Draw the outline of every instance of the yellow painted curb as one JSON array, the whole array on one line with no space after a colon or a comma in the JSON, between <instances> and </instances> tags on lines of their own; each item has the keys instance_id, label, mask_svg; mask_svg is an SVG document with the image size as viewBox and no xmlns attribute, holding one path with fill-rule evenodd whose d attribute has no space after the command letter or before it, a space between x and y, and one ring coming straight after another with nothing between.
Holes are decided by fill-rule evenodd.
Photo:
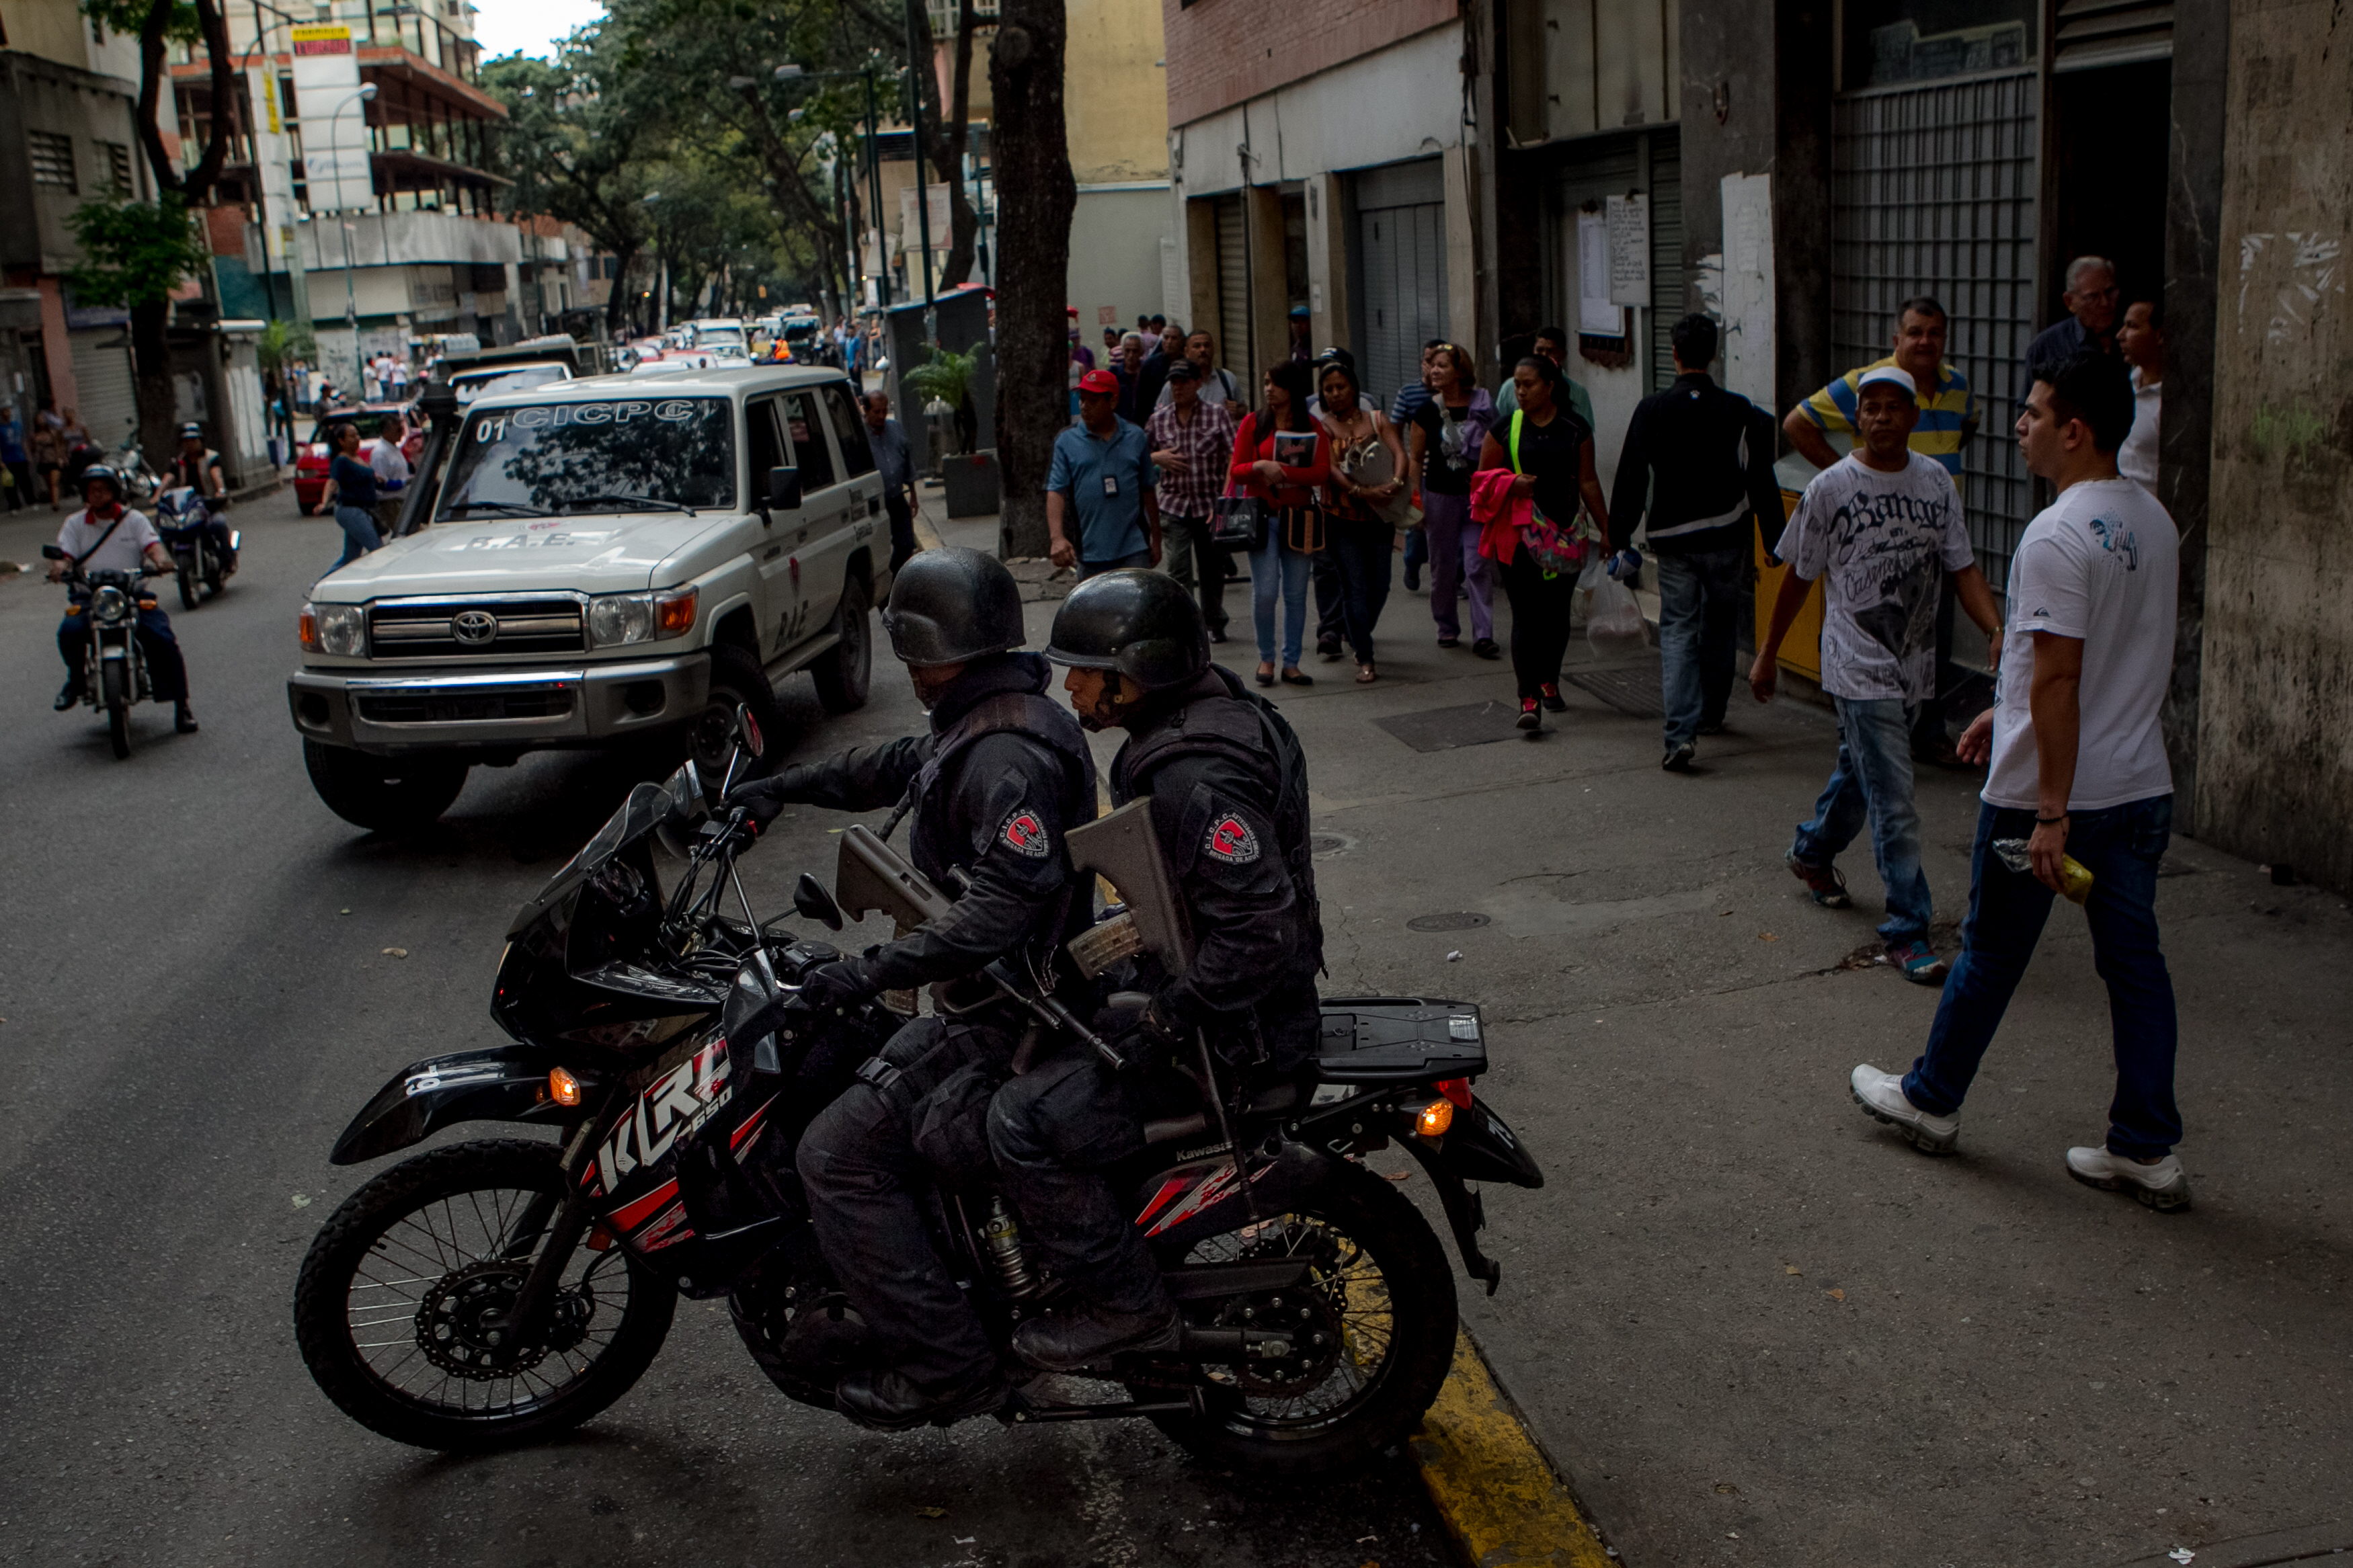
<instances>
[{"instance_id":1,"label":"yellow painted curb","mask_svg":"<svg viewBox=\"0 0 2353 1568\"><path fill-rule=\"evenodd\" d=\"M1617 1560L1609 1555L1500 1390L1470 1335L1460 1333L1451 1373L1409 1445L1433 1502L1471 1561L1481 1568L1617 1568Z\"/></svg>"}]
</instances>

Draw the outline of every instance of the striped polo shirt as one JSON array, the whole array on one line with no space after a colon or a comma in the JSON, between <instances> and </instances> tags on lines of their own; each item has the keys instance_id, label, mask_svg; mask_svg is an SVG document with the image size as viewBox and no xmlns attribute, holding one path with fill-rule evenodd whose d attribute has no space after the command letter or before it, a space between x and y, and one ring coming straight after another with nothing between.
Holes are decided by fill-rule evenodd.
<instances>
[{"instance_id":1,"label":"striped polo shirt","mask_svg":"<svg viewBox=\"0 0 2353 1568\"><path fill-rule=\"evenodd\" d=\"M1908 440L1910 450L1937 461L1958 481L1962 470L1963 425L1976 416L1975 397L1964 375L1947 363L1939 365L1936 395L1922 402L1919 420ZM1801 405L1814 423L1827 433L1854 434L1861 378L1868 372L1897 363L1893 354L1852 371L1820 389Z\"/></svg>"}]
</instances>

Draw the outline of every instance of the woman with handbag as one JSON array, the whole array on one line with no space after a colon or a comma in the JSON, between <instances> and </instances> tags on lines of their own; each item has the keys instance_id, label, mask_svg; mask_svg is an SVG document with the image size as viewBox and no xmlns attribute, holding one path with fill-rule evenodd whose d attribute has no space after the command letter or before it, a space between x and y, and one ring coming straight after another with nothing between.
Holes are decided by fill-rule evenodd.
<instances>
[{"instance_id":1,"label":"woman with handbag","mask_svg":"<svg viewBox=\"0 0 2353 1568\"><path fill-rule=\"evenodd\" d=\"M1479 552L1498 563L1513 615L1511 651L1522 709L1516 725L1533 736L1543 728L1540 709L1559 713L1567 709L1557 689L1569 633L1577 572L1590 545L1577 532L1577 519L1580 498L1604 538L1609 531L1607 507L1596 471L1592 430L1558 395L1563 373L1549 359L1533 356L1519 360L1513 375L1518 408L1486 434L1480 458L1481 479L1494 470L1507 470L1514 478L1487 487L1508 501L1482 528Z\"/></svg>"},{"instance_id":2,"label":"woman with handbag","mask_svg":"<svg viewBox=\"0 0 2353 1568\"><path fill-rule=\"evenodd\" d=\"M1261 408L1243 416L1229 467L1229 479L1260 504L1263 535L1251 552L1253 613L1260 656L1257 684L1271 687L1277 680L1276 606L1279 593L1285 618L1279 679L1287 685L1311 686L1314 680L1298 668L1307 624L1307 592L1312 557L1324 547L1322 515L1314 501L1330 471L1328 439L1307 410L1312 390L1311 370L1304 362L1286 360L1276 363L1264 377Z\"/></svg>"},{"instance_id":3,"label":"woman with handbag","mask_svg":"<svg viewBox=\"0 0 2353 1568\"><path fill-rule=\"evenodd\" d=\"M1340 573L1343 627L1358 666L1357 684L1377 680L1373 633L1388 597L1402 508L1398 500L1405 490L1406 456L1402 441L1387 416L1363 400L1356 371L1335 354L1318 363L1319 421L1331 437L1333 458L1325 494L1329 543Z\"/></svg>"}]
</instances>

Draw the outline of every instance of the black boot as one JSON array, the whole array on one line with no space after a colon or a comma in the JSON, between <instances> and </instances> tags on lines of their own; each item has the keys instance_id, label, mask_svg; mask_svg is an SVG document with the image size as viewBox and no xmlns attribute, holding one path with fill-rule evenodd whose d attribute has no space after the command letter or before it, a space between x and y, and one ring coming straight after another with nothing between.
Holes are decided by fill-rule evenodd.
<instances>
[{"instance_id":1,"label":"black boot","mask_svg":"<svg viewBox=\"0 0 2353 1568\"><path fill-rule=\"evenodd\" d=\"M199 726L187 702L183 700L174 704L174 728L176 732L184 734L197 732Z\"/></svg>"},{"instance_id":2,"label":"black boot","mask_svg":"<svg viewBox=\"0 0 2353 1568\"><path fill-rule=\"evenodd\" d=\"M934 1390L926 1390L896 1370L858 1371L844 1377L836 1388L836 1407L857 1425L879 1431L906 1431L929 1424L944 1426L969 1416L989 1414L1004 1406L1011 1393L1004 1377L993 1367L977 1376Z\"/></svg>"},{"instance_id":3,"label":"black boot","mask_svg":"<svg viewBox=\"0 0 2353 1568\"><path fill-rule=\"evenodd\" d=\"M1045 1371L1068 1372L1096 1364L1112 1355L1124 1352L1154 1353L1173 1351L1182 1343L1183 1323L1173 1302L1164 1309L1140 1313L1121 1313L1089 1303L1071 1311L1051 1313L1022 1324L1014 1336L1014 1352L1024 1363Z\"/></svg>"},{"instance_id":4,"label":"black boot","mask_svg":"<svg viewBox=\"0 0 2353 1568\"><path fill-rule=\"evenodd\" d=\"M63 711L70 710L79 702L81 695L82 679L79 674L68 678L57 695L54 704L55 710Z\"/></svg>"}]
</instances>

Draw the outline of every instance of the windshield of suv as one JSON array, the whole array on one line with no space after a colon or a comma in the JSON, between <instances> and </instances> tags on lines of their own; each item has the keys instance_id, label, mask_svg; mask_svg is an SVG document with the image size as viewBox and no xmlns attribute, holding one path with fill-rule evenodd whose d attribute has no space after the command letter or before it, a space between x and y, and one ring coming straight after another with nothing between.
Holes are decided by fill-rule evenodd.
<instances>
[{"instance_id":1,"label":"windshield of suv","mask_svg":"<svg viewBox=\"0 0 2353 1568\"><path fill-rule=\"evenodd\" d=\"M733 507L736 496L732 405L726 398L642 398L487 409L467 415L436 515L437 521L564 513L589 510L604 512Z\"/></svg>"}]
</instances>

